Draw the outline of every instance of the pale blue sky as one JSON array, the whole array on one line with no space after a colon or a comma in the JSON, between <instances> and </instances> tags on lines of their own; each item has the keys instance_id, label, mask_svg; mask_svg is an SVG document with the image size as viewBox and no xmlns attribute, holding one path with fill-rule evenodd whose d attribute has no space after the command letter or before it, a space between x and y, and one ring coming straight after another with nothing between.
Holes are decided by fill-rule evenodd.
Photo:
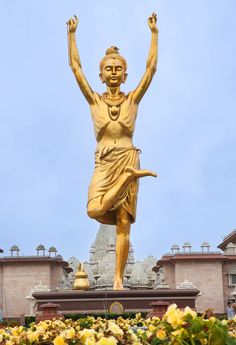
<instances>
[{"instance_id":1,"label":"pale blue sky","mask_svg":"<svg viewBox=\"0 0 236 345\"><path fill-rule=\"evenodd\" d=\"M180 245L189 240L197 251L205 239L215 248L223 236L236 228L236 107L235 103L236 59L236 0L128 0L113 1L37 0L2 0L0 7L0 77L0 248L4 249L6 255L13 244L17 244L25 255L34 254L34 249L40 242L47 247L54 245L65 258L74 255L83 260L89 258L89 249L98 229L98 223L86 216L87 190L93 168L93 157L95 142L92 124L88 107L79 90L68 66L65 22L74 13L78 14L80 21L77 33L77 41L84 71L93 89L100 92L104 90L98 76L98 64L108 46L117 45L128 62L128 78L123 90L128 91L136 86L144 72L150 39L147 17L154 11L159 14L159 56L158 69L151 86L140 106L134 141L135 145L142 149L141 161L142 167L155 170L160 174L157 180L149 178L143 179L140 184L137 219L131 234L137 260L152 254L158 257L167 252L174 242Z\"/></svg>"}]
</instances>

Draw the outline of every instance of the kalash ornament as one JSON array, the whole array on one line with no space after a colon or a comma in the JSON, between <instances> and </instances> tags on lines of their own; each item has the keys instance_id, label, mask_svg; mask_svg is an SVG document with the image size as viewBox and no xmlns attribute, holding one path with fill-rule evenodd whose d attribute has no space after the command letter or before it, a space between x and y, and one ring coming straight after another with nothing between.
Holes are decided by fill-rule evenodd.
<instances>
[{"instance_id":1,"label":"kalash ornament","mask_svg":"<svg viewBox=\"0 0 236 345\"><path fill-rule=\"evenodd\" d=\"M78 271L76 272L75 277L73 288L73 289L80 290L88 290L90 287L90 283L88 279L88 275L85 271L84 267L82 263L79 263L78 267Z\"/></svg>"}]
</instances>

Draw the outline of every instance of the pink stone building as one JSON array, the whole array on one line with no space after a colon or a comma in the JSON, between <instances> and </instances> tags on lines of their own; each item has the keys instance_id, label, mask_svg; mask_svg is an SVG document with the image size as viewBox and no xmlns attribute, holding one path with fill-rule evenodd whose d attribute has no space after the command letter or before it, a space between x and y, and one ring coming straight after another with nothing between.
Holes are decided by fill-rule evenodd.
<instances>
[{"instance_id":1,"label":"pink stone building","mask_svg":"<svg viewBox=\"0 0 236 345\"><path fill-rule=\"evenodd\" d=\"M236 291L236 230L235 230L225 237L222 243L218 247L221 251L214 252L210 250L210 245L206 242L203 243L199 252L193 252L189 243L185 243L181 251L179 245L173 245L170 253L164 254L153 269L155 272L163 271L165 286L171 288L176 288L195 287L200 290L200 294L196 301L198 311L203 312L208 308L213 308L216 313L225 313L227 301L235 301Z\"/></svg>"},{"instance_id":2,"label":"pink stone building","mask_svg":"<svg viewBox=\"0 0 236 345\"><path fill-rule=\"evenodd\" d=\"M68 263L64 261L60 255L56 256L55 248L50 248L49 255L45 255L45 248L41 245L36 248L38 254L34 256L20 256L18 247L14 246L11 249L11 256L5 257L0 257L0 309L2 310L4 318L18 318L22 315L32 315L32 304L33 300L31 294L32 290L37 290L37 285L39 289L55 290L59 285L63 275L63 269L71 271L68 267Z\"/></svg>"}]
</instances>

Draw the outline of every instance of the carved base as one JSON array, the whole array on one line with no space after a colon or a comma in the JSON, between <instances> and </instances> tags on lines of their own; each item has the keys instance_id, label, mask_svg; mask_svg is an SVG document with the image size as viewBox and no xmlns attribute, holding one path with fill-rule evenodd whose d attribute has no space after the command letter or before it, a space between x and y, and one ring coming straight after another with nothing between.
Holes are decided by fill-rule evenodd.
<instances>
[{"instance_id":1,"label":"carved base","mask_svg":"<svg viewBox=\"0 0 236 345\"><path fill-rule=\"evenodd\" d=\"M151 309L150 305L152 302L163 301L170 303L176 303L178 307L183 308L187 306L195 309L195 300L200 290L194 289L158 289L154 290L122 290L124 291L104 290L100 291L96 290L83 291L69 290L61 290L49 292L35 292L33 295L37 302L37 310L39 310L41 304L48 303L60 303L60 311L63 313L108 313L111 305L115 302L119 302L122 306L125 312L147 312Z\"/></svg>"}]
</instances>

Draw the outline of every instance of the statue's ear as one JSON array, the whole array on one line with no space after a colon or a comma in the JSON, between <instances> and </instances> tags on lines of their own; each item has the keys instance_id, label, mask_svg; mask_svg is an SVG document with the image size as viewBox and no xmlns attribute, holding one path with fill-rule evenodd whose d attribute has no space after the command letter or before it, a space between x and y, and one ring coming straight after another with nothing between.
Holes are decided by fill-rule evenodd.
<instances>
[{"instance_id":1,"label":"statue's ear","mask_svg":"<svg viewBox=\"0 0 236 345\"><path fill-rule=\"evenodd\" d=\"M99 75L100 79L102 82L103 84L105 82L103 76L101 72Z\"/></svg>"},{"instance_id":2,"label":"statue's ear","mask_svg":"<svg viewBox=\"0 0 236 345\"><path fill-rule=\"evenodd\" d=\"M125 83L126 80L128 75L127 73L124 73L122 82Z\"/></svg>"}]
</instances>

